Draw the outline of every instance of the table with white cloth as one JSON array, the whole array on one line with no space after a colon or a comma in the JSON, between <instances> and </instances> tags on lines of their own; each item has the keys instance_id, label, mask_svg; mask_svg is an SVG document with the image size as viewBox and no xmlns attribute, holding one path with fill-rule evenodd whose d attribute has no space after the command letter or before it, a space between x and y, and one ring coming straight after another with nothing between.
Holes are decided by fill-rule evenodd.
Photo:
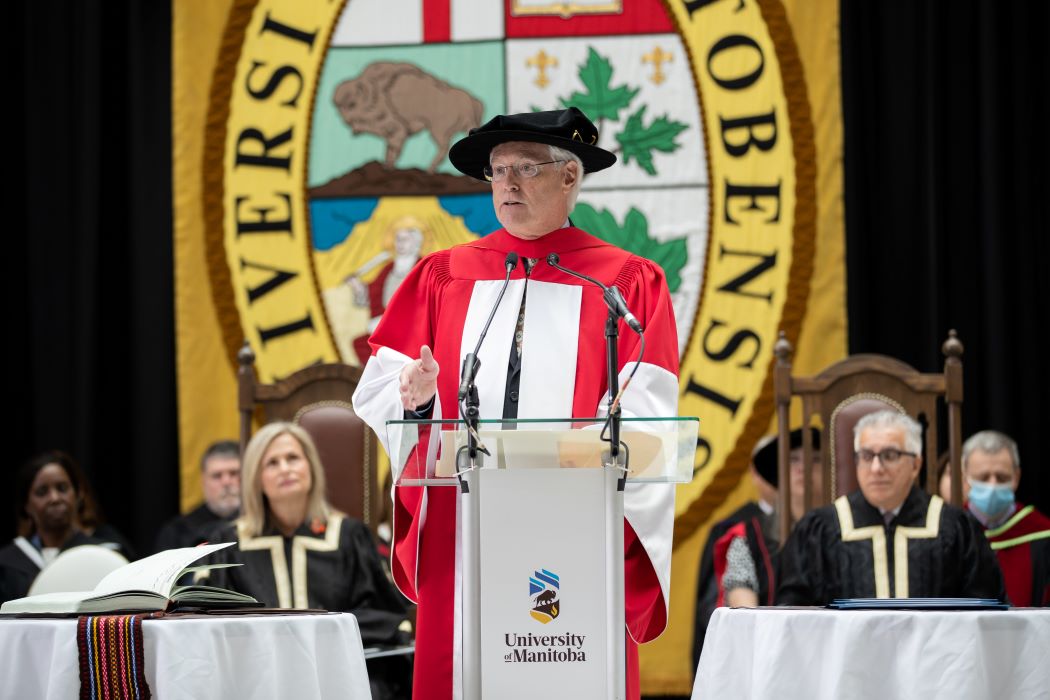
<instances>
[{"instance_id":1,"label":"table with white cloth","mask_svg":"<svg viewBox=\"0 0 1050 700\"><path fill-rule=\"evenodd\" d=\"M153 696L167 700L188 700L244 698L340 698L369 700L370 691L357 620L352 614L307 614L170 616L142 621L145 676ZM80 696L76 618L0 618L0 699L68 699Z\"/></svg>"},{"instance_id":2,"label":"table with white cloth","mask_svg":"<svg viewBox=\"0 0 1050 700\"><path fill-rule=\"evenodd\" d=\"M767 698L834 699L941 698L987 700L993 698L1050 699L1050 609L970 610L835 610L820 608L770 608L740 609L718 608L710 620L692 694L693 700L720 698Z\"/></svg>"}]
</instances>

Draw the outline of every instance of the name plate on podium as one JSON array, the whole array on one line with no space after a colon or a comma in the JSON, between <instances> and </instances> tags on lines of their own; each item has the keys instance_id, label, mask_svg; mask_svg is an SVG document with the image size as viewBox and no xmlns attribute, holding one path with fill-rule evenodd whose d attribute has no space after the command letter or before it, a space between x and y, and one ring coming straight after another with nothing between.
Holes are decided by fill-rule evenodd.
<instances>
[{"instance_id":1,"label":"name plate on podium","mask_svg":"<svg viewBox=\"0 0 1050 700\"><path fill-rule=\"evenodd\" d=\"M472 468L457 468L468 445L462 421L390 421L387 430L398 487L453 486L460 488L460 622L463 694L465 698L621 698L625 697L624 550L623 488L629 483L648 483L653 488L669 488L692 477L698 422L696 418L624 419L620 436L627 463L611 460L602 419L480 421L477 432L478 443L486 448Z\"/></svg>"}]
</instances>

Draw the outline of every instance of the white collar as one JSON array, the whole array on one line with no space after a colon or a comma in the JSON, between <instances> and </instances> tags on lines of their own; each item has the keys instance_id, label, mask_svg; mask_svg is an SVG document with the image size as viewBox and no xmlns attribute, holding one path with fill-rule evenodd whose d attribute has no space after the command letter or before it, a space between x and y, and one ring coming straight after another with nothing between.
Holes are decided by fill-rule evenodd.
<instances>
[{"instance_id":1,"label":"white collar","mask_svg":"<svg viewBox=\"0 0 1050 700\"><path fill-rule=\"evenodd\" d=\"M35 548L25 537L20 536L15 538L13 542L37 567L41 569L45 568L46 563L40 551Z\"/></svg>"}]
</instances>

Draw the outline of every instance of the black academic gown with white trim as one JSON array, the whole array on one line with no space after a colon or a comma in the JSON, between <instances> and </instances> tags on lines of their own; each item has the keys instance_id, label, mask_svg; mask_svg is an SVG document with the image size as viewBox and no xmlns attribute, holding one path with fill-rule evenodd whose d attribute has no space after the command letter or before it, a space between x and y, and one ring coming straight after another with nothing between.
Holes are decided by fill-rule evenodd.
<instances>
[{"instance_id":1,"label":"black academic gown with white trim","mask_svg":"<svg viewBox=\"0 0 1050 700\"><path fill-rule=\"evenodd\" d=\"M877 508L868 503L859 490L831 504L807 513L794 528L781 553L777 603L783 605L825 605L837 598L967 597L1005 599L1003 576L981 526L970 514L945 502L938 496L931 496L913 486L897 515L887 523Z\"/></svg>"},{"instance_id":2,"label":"black academic gown with white trim","mask_svg":"<svg viewBox=\"0 0 1050 700\"><path fill-rule=\"evenodd\" d=\"M400 640L398 629L406 618L406 603L383 572L374 540L364 523L348 516L334 515L325 524L312 527L305 522L288 538L270 526L259 536L249 536L235 523L220 526L209 538L212 543L236 541L238 546L216 551L208 561L215 563L235 563L243 566L212 570L207 583L251 595L268 607L305 608L354 613L357 618L364 646L395 643Z\"/></svg>"},{"instance_id":3,"label":"black academic gown with white trim","mask_svg":"<svg viewBox=\"0 0 1050 700\"><path fill-rule=\"evenodd\" d=\"M270 526L258 537L248 536L235 522L221 526L208 539L213 543L237 541L238 545L215 552L208 561L215 563L236 563L244 566L212 570L206 583L251 595L268 607L310 608L352 613L356 617L364 647L383 645L391 646L409 643L410 636L402 627L407 615L406 602L383 571L375 543L367 527L360 521L345 515L332 515L325 524L304 523L288 538ZM390 700L406 696L411 686L412 666L408 656L394 656L368 660L370 690L374 700Z\"/></svg>"}]
</instances>

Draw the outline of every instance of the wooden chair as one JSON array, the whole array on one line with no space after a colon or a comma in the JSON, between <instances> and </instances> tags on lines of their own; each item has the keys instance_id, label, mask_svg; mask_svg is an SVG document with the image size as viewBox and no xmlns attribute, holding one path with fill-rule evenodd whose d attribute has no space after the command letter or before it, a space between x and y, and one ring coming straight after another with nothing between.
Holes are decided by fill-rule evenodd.
<instances>
[{"instance_id":1,"label":"wooden chair","mask_svg":"<svg viewBox=\"0 0 1050 700\"><path fill-rule=\"evenodd\" d=\"M866 414L887 408L906 413L920 422L924 429L924 447L925 487L930 494L936 491L938 458L937 427L938 405L946 407L952 491L950 500L957 505L962 503L961 476L961 404L963 396L962 344L952 329L941 349L946 358L943 374L921 373L905 363L886 356L871 354L854 355L831 365L815 376L801 377L791 375L791 346L782 331L775 347L774 389L777 415L779 484L789 485L789 460L790 408L793 397L801 398L803 428L812 427L814 416L818 416L824 453L823 494L813 494L810 472L804 474L804 495L806 510L858 489L854 463L853 430L858 420ZM792 525L789 504L789 487L779 489L780 532L788 534ZM803 430L804 464L810 464L813 450L809 430Z\"/></svg>"},{"instance_id":2,"label":"wooden chair","mask_svg":"<svg viewBox=\"0 0 1050 700\"><path fill-rule=\"evenodd\" d=\"M382 509L383 495L377 478L378 440L372 431L355 412L351 403L351 397L360 379L362 369L342 364L321 364L309 366L273 384L261 384L256 381L253 352L247 340L238 354L239 366L238 377L240 424L240 441L242 453L251 436L253 419L257 414L262 423L283 420L298 424L310 434L316 444L325 472L328 500L336 509L361 520L375 533Z\"/></svg>"}]
</instances>

